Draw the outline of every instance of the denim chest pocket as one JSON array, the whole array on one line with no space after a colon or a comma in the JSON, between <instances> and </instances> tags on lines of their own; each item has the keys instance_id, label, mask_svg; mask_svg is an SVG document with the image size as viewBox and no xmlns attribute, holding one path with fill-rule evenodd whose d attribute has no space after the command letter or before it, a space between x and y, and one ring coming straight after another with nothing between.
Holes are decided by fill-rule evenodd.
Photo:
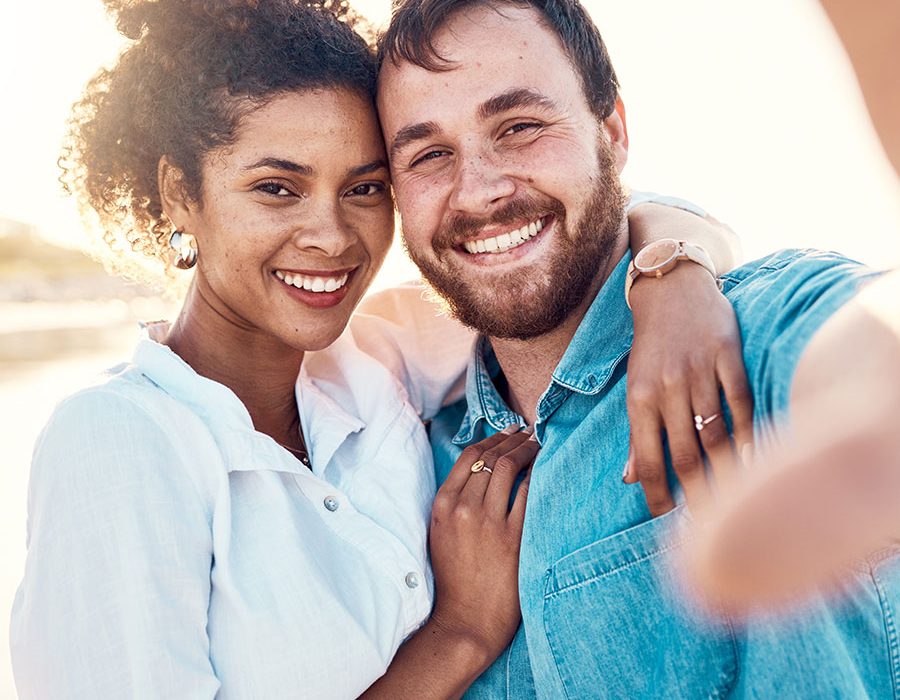
<instances>
[{"instance_id":1,"label":"denim chest pocket","mask_svg":"<svg viewBox=\"0 0 900 700\"><path fill-rule=\"evenodd\" d=\"M713 622L687 607L679 595L670 557L681 545L669 532L685 516L681 506L673 512L592 543L558 560L545 574L543 609L544 630L567 698L716 698L726 696L734 683L738 667L736 643L730 624Z\"/></svg>"}]
</instances>

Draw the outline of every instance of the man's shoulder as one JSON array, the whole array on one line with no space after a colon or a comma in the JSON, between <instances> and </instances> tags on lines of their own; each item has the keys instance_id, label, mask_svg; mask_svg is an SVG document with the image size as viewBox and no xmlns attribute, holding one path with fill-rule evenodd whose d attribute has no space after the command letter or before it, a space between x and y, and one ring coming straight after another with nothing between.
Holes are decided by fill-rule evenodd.
<instances>
[{"instance_id":1,"label":"man's shoulder","mask_svg":"<svg viewBox=\"0 0 900 700\"><path fill-rule=\"evenodd\" d=\"M730 299L739 299L744 295L763 292L773 287L795 287L814 279L826 285L844 279L857 279L874 274L873 270L862 263L836 252L813 249L783 249L742 265L721 276L723 291Z\"/></svg>"},{"instance_id":2,"label":"man's shoulder","mask_svg":"<svg viewBox=\"0 0 900 700\"><path fill-rule=\"evenodd\" d=\"M838 310L855 297L861 288L880 274L862 263L833 252L806 249L780 251L740 267L722 277L723 291L735 310L744 347L744 361L755 399L758 413L765 416L779 416L785 412L789 403L792 381L799 360L814 335Z\"/></svg>"}]
</instances>

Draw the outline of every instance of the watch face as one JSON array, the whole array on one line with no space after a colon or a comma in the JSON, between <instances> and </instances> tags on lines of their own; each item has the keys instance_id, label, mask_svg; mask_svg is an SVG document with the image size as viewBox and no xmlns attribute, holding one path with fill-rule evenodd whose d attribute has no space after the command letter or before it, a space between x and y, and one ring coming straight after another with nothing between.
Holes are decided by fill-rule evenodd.
<instances>
[{"instance_id":1,"label":"watch face","mask_svg":"<svg viewBox=\"0 0 900 700\"><path fill-rule=\"evenodd\" d=\"M677 254L679 246L678 242L674 240L660 240L649 245L639 252L635 259L635 267L642 271L649 271L657 269L664 266L671 261Z\"/></svg>"}]
</instances>

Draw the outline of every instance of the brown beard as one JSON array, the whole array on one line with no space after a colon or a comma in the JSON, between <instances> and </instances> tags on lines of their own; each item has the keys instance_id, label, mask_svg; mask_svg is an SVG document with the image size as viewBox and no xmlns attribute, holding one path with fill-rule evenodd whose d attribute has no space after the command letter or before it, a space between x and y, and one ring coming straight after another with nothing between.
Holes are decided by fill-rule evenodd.
<instances>
[{"instance_id":1,"label":"brown beard","mask_svg":"<svg viewBox=\"0 0 900 700\"><path fill-rule=\"evenodd\" d=\"M531 197L519 198L485 220L459 215L433 237L432 247L437 257L431 260L407 247L407 251L426 279L447 304L452 314L464 324L490 337L528 340L545 334L561 325L581 304L597 279L608 267L625 215L625 197L610 149L604 144L598 154L598 182L579 222L569 222L561 201L549 197L539 200ZM475 286L452 261L451 248L460 241L474 237L487 225L514 225L523 221L534 221L549 214L553 216L555 224L552 258L541 270L508 273L493 280L489 289Z\"/></svg>"}]
</instances>

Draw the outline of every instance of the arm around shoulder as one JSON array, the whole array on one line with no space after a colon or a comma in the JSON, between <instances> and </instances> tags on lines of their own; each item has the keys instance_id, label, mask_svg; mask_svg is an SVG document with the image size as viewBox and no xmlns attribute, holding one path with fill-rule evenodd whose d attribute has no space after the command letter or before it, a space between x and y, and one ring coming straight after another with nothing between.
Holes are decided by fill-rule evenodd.
<instances>
[{"instance_id":1,"label":"arm around shoulder","mask_svg":"<svg viewBox=\"0 0 900 700\"><path fill-rule=\"evenodd\" d=\"M17 686L23 698L135 697L214 697L219 686L209 659L209 642L206 631L212 547L208 507L184 464L186 456L149 412L130 398L100 386L74 395L59 406L35 446L29 490L28 550L24 577L16 597L11 620L11 650Z\"/></svg>"}]
</instances>

